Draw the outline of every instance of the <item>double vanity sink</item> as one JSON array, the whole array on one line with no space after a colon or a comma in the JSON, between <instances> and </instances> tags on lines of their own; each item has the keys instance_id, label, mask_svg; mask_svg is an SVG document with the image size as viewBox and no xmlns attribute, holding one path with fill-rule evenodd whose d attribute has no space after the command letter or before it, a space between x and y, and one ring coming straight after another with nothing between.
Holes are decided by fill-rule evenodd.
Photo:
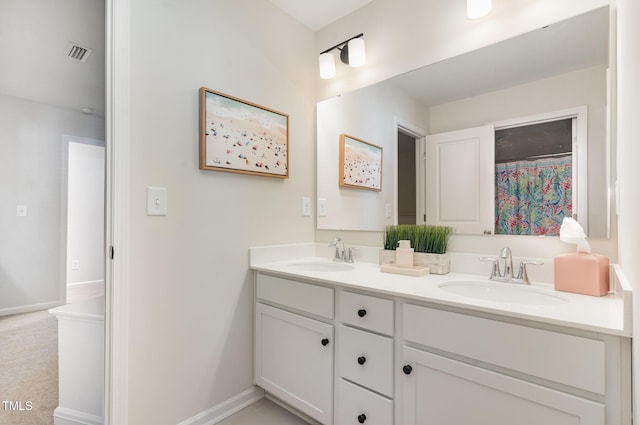
<instances>
[{"instance_id":1,"label":"double vanity sink","mask_svg":"<svg viewBox=\"0 0 640 425\"><path fill-rule=\"evenodd\" d=\"M381 272L379 264L360 261L353 263L331 261L321 245L302 244L291 246L256 248L250 250L250 267L255 273L255 384L311 423L333 425L358 423L410 425L428 423L489 423L496 425L552 423L556 425L581 425L630 424L630 361L631 331L630 290L616 278L612 281L614 292L605 297L595 297L555 291L550 283L515 284L492 281L486 275L458 272L462 257L452 258L452 273L414 277ZM375 252L360 248L359 258L375 259ZM477 262L477 256L467 256L467 260Z\"/></svg>"},{"instance_id":2,"label":"double vanity sink","mask_svg":"<svg viewBox=\"0 0 640 425\"><path fill-rule=\"evenodd\" d=\"M509 303L533 305L563 305L571 302L569 298L549 289L534 288L528 285L527 286L509 283L494 282L489 280L452 280L437 284L438 288L448 293L464 297L501 303ZM313 273L327 273L351 271L356 269L354 264L318 259L313 260L296 261L285 264L285 268L293 271Z\"/></svg>"}]
</instances>

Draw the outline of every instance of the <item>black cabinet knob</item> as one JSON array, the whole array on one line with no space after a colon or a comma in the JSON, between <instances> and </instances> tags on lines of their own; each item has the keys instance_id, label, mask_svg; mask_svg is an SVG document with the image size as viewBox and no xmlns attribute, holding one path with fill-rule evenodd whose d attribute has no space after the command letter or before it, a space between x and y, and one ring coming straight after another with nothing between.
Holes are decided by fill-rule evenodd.
<instances>
[{"instance_id":1,"label":"black cabinet knob","mask_svg":"<svg viewBox=\"0 0 640 425\"><path fill-rule=\"evenodd\" d=\"M329 343L329 339L325 338L324 337L321 341L321 343L323 346L327 346Z\"/></svg>"},{"instance_id":2,"label":"black cabinet knob","mask_svg":"<svg viewBox=\"0 0 640 425\"><path fill-rule=\"evenodd\" d=\"M367 418L365 414L362 414L358 415L357 419L360 424L363 424L366 420Z\"/></svg>"},{"instance_id":3,"label":"black cabinet knob","mask_svg":"<svg viewBox=\"0 0 640 425\"><path fill-rule=\"evenodd\" d=\"M402 369L405 374L408 375L412 373L412 366L408 365L404 365Z\"/></svg>"},{"instance_id":4,"label":"black cabinet knob","mask_svg":"<svg viewBox=\"0 0 640 425\"><path fill-rule=\"evenodd\" d=\"M366 316L367 312L365 309L359 309L357 313L360 318L361 316L361 318L365 316Z\"/></svg>"},{"instance_id":5,"label":"black cabinet knob","mask_svg":"<svg viewBox=\"0 0 640 425\"><path fill-rule=\"evenodd\" d=\"M366 357L362 356L361 356L357 358L357 361L359 365L364 365L366 362Z\"/></svg>"}]
</instances>

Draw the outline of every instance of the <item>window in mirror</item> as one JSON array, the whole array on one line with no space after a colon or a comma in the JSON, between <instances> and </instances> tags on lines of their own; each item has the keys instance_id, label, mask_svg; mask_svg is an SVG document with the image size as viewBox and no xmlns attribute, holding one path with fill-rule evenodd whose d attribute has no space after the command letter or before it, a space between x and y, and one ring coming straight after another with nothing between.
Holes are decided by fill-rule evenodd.
<instances>
[{"instance_id":1,"label":"window in mirror","mask_svg":"<svg viewBox=\"0 0 640 425\"><path fill-rule=\"evenodd\" d=\"M572 117L555 120L495 130L495 234L558 236L563 217L572 217L575 203L573 186L574 178L574 168L573 147L576 134L577 117Z\"/></svg>"}]
</instances>

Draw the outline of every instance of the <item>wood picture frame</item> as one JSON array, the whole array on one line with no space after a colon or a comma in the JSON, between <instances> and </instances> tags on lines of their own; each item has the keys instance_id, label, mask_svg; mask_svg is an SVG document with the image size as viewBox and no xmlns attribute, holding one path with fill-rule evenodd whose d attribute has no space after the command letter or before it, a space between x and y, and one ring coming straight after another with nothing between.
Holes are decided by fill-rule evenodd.
<instances>
[{"instance_id":1,"label":"wood picture frame","mask_svg":"<svg viewBox=\"0 0 640 425\"><path fill-rule=\"evenodd\" d=\"M382 158L383 148L352 136L345 134L340 134L339 162L339 186L365 190L382 191Z\"/></svg>"},{"instance_id":2,"label":"wood picture frame","mask_svg":"<svg viewBox=\"0 0 640 425\"><path fill-rule=\"evenodd\" d=\"M199 169L204 170L221 171L281 178L289 178L289 118L287 114L203 87L199 91Z\"/></svg>"}]
</instances>

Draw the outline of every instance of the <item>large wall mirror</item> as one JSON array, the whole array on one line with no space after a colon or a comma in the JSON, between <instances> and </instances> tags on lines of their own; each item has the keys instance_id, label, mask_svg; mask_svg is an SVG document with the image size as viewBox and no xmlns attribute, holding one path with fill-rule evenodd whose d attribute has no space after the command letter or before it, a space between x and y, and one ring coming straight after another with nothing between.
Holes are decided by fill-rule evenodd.
<instances>
[{"instance_id":1,"label":"large wall mirror","mask_svg":"<svg viewBox=\"0 0 640 425\"><path fill-rule=\"evenodd\" d=\"M611 147L608 105L615 101L609 76L610 47L609 8L605 7L493 45L425 67L361 89L319 102L317 108L317 191L319 203L317 223L319 229L382 231L387 224L422 222L451 225L460 234L496 233L557 235L550 224L539 233L527 233L527 229L544 214L574 216L591 237L607 238L609 230L609 193L611 178ZM505 204L499 205L497 199L502 198L499 173L523 161L556 165L561 164L563 174L555 180L543 180L540 191L555 190L552 213L532 212L523 226L509 226ZM382 191L376 192L339 186L339 142L341 134L348 134L383 148Z\"/></svg>"}]
</instances>

